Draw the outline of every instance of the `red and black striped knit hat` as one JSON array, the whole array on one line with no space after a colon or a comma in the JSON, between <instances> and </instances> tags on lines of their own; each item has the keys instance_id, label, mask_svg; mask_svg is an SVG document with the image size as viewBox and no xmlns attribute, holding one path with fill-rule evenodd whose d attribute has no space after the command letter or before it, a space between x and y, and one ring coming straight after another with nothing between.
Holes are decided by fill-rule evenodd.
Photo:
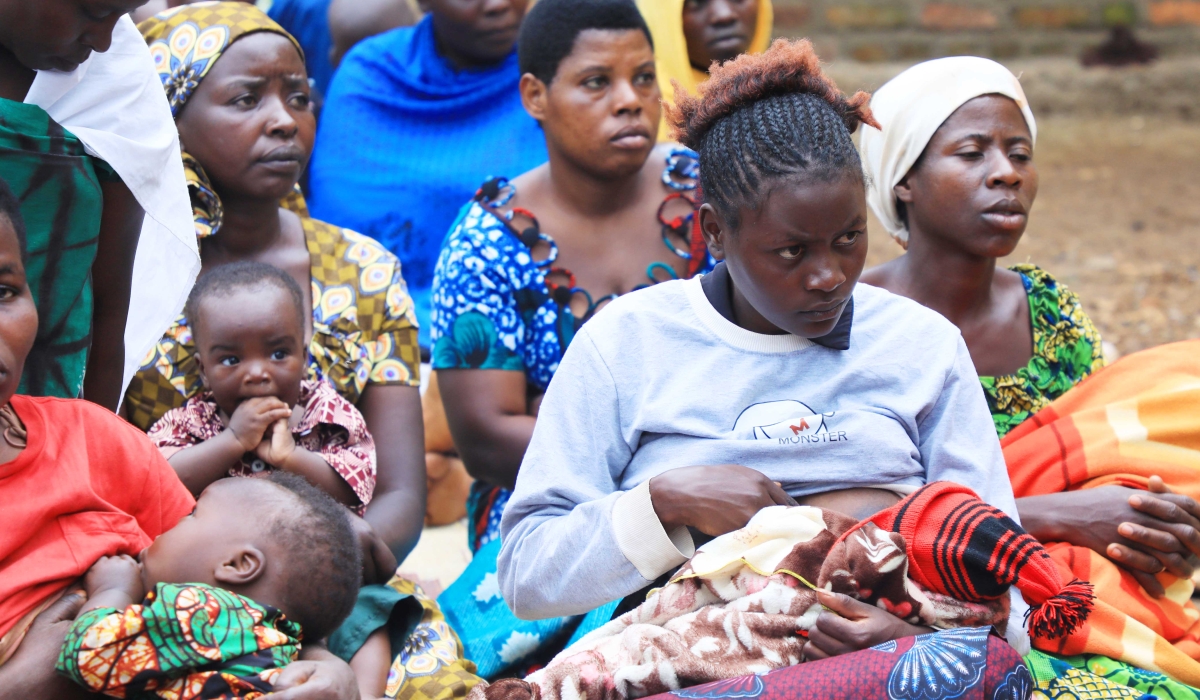
<instances>
[{"instance_id":1,"label":"red and black striped knit hat","mask_svg":"<svg viewBox=\"0 0 1200 700\"><path fill-rule=\"evenodd\" d=\"M899 533L904 539L909 560L909 576L927 589L968 602L994 600L1005 594L1015 584L1030 607L1027 619L1030 635L1043 638L1059 638L1070 634L1087 619L1093 607L1092 584L1075 580L1064 586L1057 567L1043 546L1001 511L981 501L971 489L949 482L933 482L868 520L884 530ZM842 537L861 526L862 522Z\"/></svg>"}]
</instances>

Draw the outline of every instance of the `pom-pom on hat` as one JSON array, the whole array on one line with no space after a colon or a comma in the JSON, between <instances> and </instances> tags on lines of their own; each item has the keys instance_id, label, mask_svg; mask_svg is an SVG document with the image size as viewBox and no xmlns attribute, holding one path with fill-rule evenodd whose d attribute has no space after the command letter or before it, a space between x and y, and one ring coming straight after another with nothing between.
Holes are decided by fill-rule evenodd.
<instances>
[{"instance_id":1,"label":"pom-pom on hat","mask_svg":"<svg viewBox=\"0 0 1200 700\"><path fill-rule=\"evenodd\" d=\"M1076 580L1064 585L1056 566L1043 546L1001 511L983 502L969 488L948 482L932 482L887 510L879 513L843 534L840 539L844 539L868 521L887 531L899 533L904 539L909 560L909 576L927 589L969 602L998 599L1015 584L1031 607L1027 619L1030 634L1036 637L1053 639L1067 636L1086 620L1094 606L1092 584Z\"/></svg>"}]
</instances>

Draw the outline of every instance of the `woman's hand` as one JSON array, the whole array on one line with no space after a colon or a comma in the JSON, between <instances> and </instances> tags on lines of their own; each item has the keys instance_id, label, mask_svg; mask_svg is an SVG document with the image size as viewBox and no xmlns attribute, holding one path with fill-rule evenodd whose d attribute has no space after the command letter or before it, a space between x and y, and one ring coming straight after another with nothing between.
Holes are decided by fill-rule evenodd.
<instances>
[{"instance_id":1,"label":"woman's hand","mask_svg":"<svg viewBox=\"0 0 1200 700\"><path fill-rule=\"evenodd\" d=\"M384 584L394 576L398 565L396 558L386 543L366 520L351 513L350 520L361 549L363 557L363 585Z\"/></svg>"},{"instance_id":2,"label":"woman's hand","mask_svg":"<svg viewBox=\"0 0 1200 700\"><path fill-rule=\"evenodd\" d=\"M804 647L804 657L808 662L861 650L890 640L932 632L930 628L912 625L883 610L841 594L818 589L817 594L819 602L827 609L820 614L814 627L809 630L808 643Z\"/></svg>"},{"instance_id":3,"label":"woman's hand","mask_svg":"<svg viewBox=\"0 0 1200 700\"><path fill-rule=\"evenodd\" d=\"M0 668L0 700L25 700L29 698L44 698L50 700L61 700L94 697L80 686L55 673L55 664L67 635L79 610L86 600L82 591L68 593L36 617L32 625L11 659Z\"/></svg>"},{"instance_id":4,"label":"woman's hand","mask_svg":"<svg viewBox=\"0 0 1200 700\"><path fill-rule=\"evenodd\" d=\"M1191 577L1194 569L1192 558L1200 554L1200 506L1191 498L1170 492L1158 476L1150 479L1150 491L1113 486L1018 499L1018 508L1026 530L1041 542L1060 541L1089 548L1127 569L1150 595L1161 598L1165 591L1154 575L1165 570L1181 578Z\"/></svg>"},{"instance_id":5,"label":"woman's hand","mask_svg":"<svg viewBox=\"0 0 1200 700\"><path fill-rule=\"evenodd\" d=\"M349 665L321 647L310 646L301 652L301 660L295 661L285 667L274 684L274 692L264 696L276 700L360 700L360 694L357 679Z\"/></svg>"},{"instance_id":6,"label":"woman's hand","mask_svg":"<svg viewBox=\"0 0 1200 700\"><path fill-rule=\"evenodd\" d=\"M651 499L657 516L668 532L682 526L693 527L710 536L718 536L744 527L757 512L764 508L777 505L794 506L798 504L778 484L756 470L737 465L687 467L670 470L651 479L649 485Z\"/></svg>"}]
</instances>

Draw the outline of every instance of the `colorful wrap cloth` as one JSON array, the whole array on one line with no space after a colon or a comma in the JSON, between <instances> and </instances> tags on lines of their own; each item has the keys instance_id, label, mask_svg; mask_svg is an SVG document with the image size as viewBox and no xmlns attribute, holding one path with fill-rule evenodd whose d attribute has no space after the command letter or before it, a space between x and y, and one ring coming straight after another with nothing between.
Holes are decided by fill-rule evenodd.
<instances>
[{"instance_id":1,"label":"colorful wrap cloth","mask_svg":"<svg viewBox=\"0 0 1200 700\"><path fill-rule=\"evenodd\" d=\"M958 700L1024 700L1031 697L1032 685L1029 672L1014 648L984 628L960 628L887 642L858 652L777 670L761 675L747 675L677 690L654 696L650 700L828 700L832 698L852 698L856 700L932 700L946 698ZM539 690L511 678L493 684L497 695L507 700L540 700Z\"/></svg>"},{"instance_id":2,"label":"colorful wrap cloth","mask_svg":"<svg viewBox=\"0 0 1200 700\"><path fill-rule=\"evenodd\" d=\"M1036 604L1031 618L1066 609L1086 617L1087 605L1064 601L1064 588L1043 549L1016 524L960 486L936 481L861 524L842 514L807 506L765 508L744 528L715 539L701 547L666 586L651 593L645 603L582 638L524 681L528 688L510 683L476 686L469 697L475 700L511 700L528 695L546 700L626 700L750 674L760 674L801 663L806 637L822 610L813 586L865 601L909 622L944 629L996 627L1003 632L1009 618L1008 583L1013 582ZM965 685L967 680L946 678L940 692L899 697L954 697L953 684ZM911 662L915 670L934 661L934 654ZM921 669L927 680L938 672L934 666ZM897 643L880 647L894 652ZM986 638L987 630L973 632Z\"/></svg>"},{"instance_id":3,"label":"colorful wrap cloth","mask_svg":"<svg viewBox=\"0 0 1200 700\"><path fill-rule=\"evenodd\" d=\"M862 651L775 671L759 676L753 675L701 685L657 696L651 700L715 700L726 698L744 700L828 700L832 698L852 698L856 700L931 700L947 698L958 700L1024 700L1031 697L1032 686L1029 673L1014 649L984 628L961 628L887 642Z\"/></svg>"},{"instance_id":4,"label":"colorful wrap cloth","mask_svg":"<svg viewBox=\"0 0 1200 700\"><path fill-rule=\"evenodd\" d=\"M1021 497L1114 485L1145 489L1150 476L1159 475L1175 491L1200 500L1200 341L1194 340L1166 345L1130 355L1097 373L1015 429L1002 442L1015 496ZM1192 602L1193 582L1159 573L1166 595L1157 600L1149 596L1127 572L1093 550L1064 543L1049 543L1047 549L1063 575L1092 582L1097 596L1096 609L1088 621L1071 635L1039 648L1060 655L1097 654L1151 671L1160 672L1181 683L1200 687L1200 613Z\"/></svg>"},{"instance_id":5,"label":"colorful wrap cloth","mask_svg":"<svg viewBox=\"0 0 1200 700\"><path fill-rule=\"evenodd\" d=\"M282 35L290 40L303 58L303 49L294 38L253 4L230 1L226 2L198 2L167 10L139 24L138 28L149 46L156 70L166 92L173 116L177 117L180 111L225 50L236 40L251 33L265 31Z\"/></svg>"},{"instance_id":6,"label":"colorful wrap cloth","mask_svg":"<svg viewBox=\"0 0 1200 700\"><path fill-rule=\"evenodd\" d=\"M100 607L78 617L68 634L56 666L59 672L93 692L134 700L211 700L231 698L255 699L271 692L273 682L283 668L297 658L301 635L300 627L277 610L228 591L203 584L158 584L142 603L122 610Z\"/></svg>"}]
</instances>

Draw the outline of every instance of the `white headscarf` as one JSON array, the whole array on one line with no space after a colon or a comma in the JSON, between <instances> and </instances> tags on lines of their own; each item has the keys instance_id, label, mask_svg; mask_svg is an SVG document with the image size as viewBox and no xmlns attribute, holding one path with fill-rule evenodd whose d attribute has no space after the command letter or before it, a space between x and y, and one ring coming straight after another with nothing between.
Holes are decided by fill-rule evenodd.
<instances>
[{"instance_id":1,"label":"white headscarf","mask_svg":"<svg viewBox=\"0 0 1200 700\"><path fill-rule=\"evenodd\" d=\"M870 106L882 130L864 129L861 138L861 149L865 167L870 177L868 202L891 236L905 246L909 232L897 213L894 189L910 171L939 127L961 106L975 97L991 94L1007 96L1015 101L1025 118L1032 137L1036 143L1036 123L1018 79L1005 67L991 60L977 57L950 57L921 63L901 73L874 93Z\"/></svg>"},{"instance_id":2,"label":"white headscarf","mask_svg":"<svg viewBox=\"0 0 1200 700\"><path fill-rule=\"evenodd\" d=\"M177 129L147 45L128 15L116 23L109 51L93 54L72 72L39 71L24 102L42 107L55 121L80 139L88 153L107 162L130 190L145 213L134 265L131 299L125 335L125 360L122 393L142 360L180 312L200 267L190 200L184 176Z\"/></svg>"}]
</instances>

